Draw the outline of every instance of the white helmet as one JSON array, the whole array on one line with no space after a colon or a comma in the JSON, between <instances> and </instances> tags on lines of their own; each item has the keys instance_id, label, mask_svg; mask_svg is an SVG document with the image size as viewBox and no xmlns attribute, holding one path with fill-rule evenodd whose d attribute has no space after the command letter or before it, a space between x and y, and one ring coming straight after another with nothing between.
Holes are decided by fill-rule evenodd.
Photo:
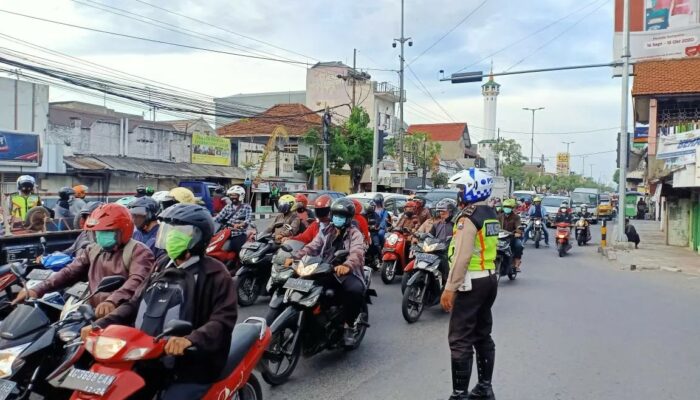
<instances>
[{"instance_id":1,"label":"white helmet","mask_svg":"<svg viewBox=\"0 0 700 400\"><path fill-rule=\"evenodd\" d=\"M246 196L245 195L245 189L242 187L238 185L233 185L235 186L231 186L226 192L226 195L229 196L236 194L240 197Z\"/></svg>"},{"instance_id":2,"label":"white helmet","mask_svg":"<svg viewBox=\"0 0 700 400\"><path fill-rule=\"evenodd\" d=\"M21 175L17 180L17 189L21 191L23 185L24 186L30 186L32 190L35 187L36 183L34 177L27 175Z\"/></svg>"},{"instance_id":3,"label":"white helmet","mask_svg":"<svg viewBox=\"0 0 700 400\"><path fill-rule=\"evenodd\" d=\"M487 199L492 194L493 184L493 178L491 174L488 170L477 168L469 168L458 173L450 178L448 182L450 186L456 187L460 190L458 195L460 202L473 203Z\"/></svg>"}]
</instances>

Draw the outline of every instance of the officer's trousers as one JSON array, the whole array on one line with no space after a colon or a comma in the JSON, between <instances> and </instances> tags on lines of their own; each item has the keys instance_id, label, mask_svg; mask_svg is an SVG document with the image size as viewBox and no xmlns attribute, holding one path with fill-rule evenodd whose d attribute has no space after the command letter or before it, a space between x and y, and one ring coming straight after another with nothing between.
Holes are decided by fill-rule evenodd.
<instances>
[{"instance_id":1,"label":"officer's trousers","mask_svg":"<svg viewBox=\"0 0 700 400\"><path fill-rule=\"evenodd\" d=\"M498 283L497 278L494 274L487 277L472 279L472 290L464 292L460 291L456 292L453 310L450 319L448 339L453 360L471 359L475 350L478 354L495 350L495 345L491 337L492 326L493 322L491 308L496 298Z\"/></svg>"}]
</instances>

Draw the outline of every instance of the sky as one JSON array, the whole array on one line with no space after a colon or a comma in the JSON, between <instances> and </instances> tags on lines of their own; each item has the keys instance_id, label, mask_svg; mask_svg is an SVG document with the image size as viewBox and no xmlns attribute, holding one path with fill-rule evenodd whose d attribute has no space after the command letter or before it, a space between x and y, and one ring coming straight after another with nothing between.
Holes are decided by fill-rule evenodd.
<instances>
[{"instance_id":1,"label":"sky","mask_svg":"<svg viewBox=\"0 0 700 400\"><path fill-rule=\"evenodd\" d=\"M612 62L613 1L607 0L405 0L405 34L414 44L405 50L407 99L405 113L407 123L468 122L473 143L480 139L483 132L483 100L479 83L453 84L439 81L441 69L447 76L458 71L489 71L492 62L494 72L511 71ZM370 73L373 80L398 83L399 49L391 47L394 38L400 37L400 0L357 0L353 2L313 0L118 0L0 0L0 9L103 30L231 52L290 59L313 64L319 60L352 63L353 48L357 49L357 65ZM555 153L567 150L564 141L571 142L572 170L599 179L609 183L615 168L616 135L620 124L620 79L613 78L610 67L584 70L498 76L495 80L502 85L498 101L497 122L502 137L515 139L523 146L523 154L530 155L531 113L521 108L546 108L536 113L534 154L537 159L544 153L548 172L555 170ZM138 76L217 97L241 93L305 89L305 65L252 59L123 38L38 21L0 12L0 33ZM100 98L91 98L61 89L51 89L50 101L85 100L101 104ZM0 35L0 53L7 49L45 56L46 54ZM105 11L106 5L128 11L126 17ZM202 39L172 31L183 29L209 36ZM107 106L124 111L125 106L108 101ZM584 159L576 155L598 153Z\"/></svg>"}]
</instances>

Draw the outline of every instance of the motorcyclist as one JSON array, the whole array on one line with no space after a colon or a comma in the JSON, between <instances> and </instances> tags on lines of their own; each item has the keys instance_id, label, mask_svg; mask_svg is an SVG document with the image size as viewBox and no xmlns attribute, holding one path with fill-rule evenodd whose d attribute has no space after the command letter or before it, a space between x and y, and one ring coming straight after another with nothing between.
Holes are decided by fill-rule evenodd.
<instances>
[{"instance_id":1,"label":"motorcyclist","mask_svg":"<svg viewBox=\"0 0 700 400\"><path fill-rule=\"evenodd\" d=\"M591 218L592 217L592 213L589 211L588 210L588 205L584 203L585 204L581 204L579 213L578 214L579 217L587 218Z\"/></svg>"},{"instance_id":2,"label":"motorcyclist","mask_svg":"<svg viewBox=\"0 0 700 400\"><path fill-rule=\"evenodd\" d=\"M518 214L526 213L530 210L531 204L530 199L521 198L519 201L519 204L516 210Z\"/></svg>"},{"instance_id":3,"label":"motorcyclist","mask_svg":"<svg viewBox=\"0 0 700 400\"><path fill-rule=\"evenodd\" d=\"M308 207L308 199L305 195L301 194L296 194L295 197L296 204L295 205L297 215L300 221L300 230L306 229L309 223L308 222L309 215L307 207Z\"/></svg>"},{"instance_id":4,"label":"motorcyclist","mask_svg":"<svg viewBox=\"0 0 700 400\"><path fill-rule=\"evenodd\" d=\"M87 278L90 290L94 293L100 281L106 276L119 275L127 278L122 287L111 293L97 293L89 301L95 309L96 317L106 316L118 306L132 298L137 290L152 271L154 263L154 256L147 246L133 239L134 224L127 208L111 203L102 205L92 212L85 224L85 229L95 232L95 244L91 244L83 252L78 252L76 257L70 264L54 274L34 289L23 290L18 293L15 303L21 302L27 297L37 298L48 292L63 289Z\"/></svg>"},{"instance_id":5,"label":"motorcyclist","mask_svg":"<svg viewBox=\"0 0 700 400\"><path fill-rule=\"evenodd\" d=\"M516 271L520 272L521 261L524 249L521 239L522 233L520 229L521 219L519 215L514 212L516 205L515 200L511 199L508 199L503 202L503 213L499 215L499 220L502 229L512 233L511 242L511 247L513 254L513 265Z\"/></svg>"},{"instance_id":6,"label":"motorcyclist","mask_svg":"<svg viewBox=\"0 0 700 400\"><path fill-rule=\"evenodd\" d=\"M146 195L150 197L155 193L155 189L151 186L147 186L146 189Z\"/></svg>"},{"instance_id":7,"label":"motorcyclist","mask_svg":"<svg viewBox=\"0 0 700 400\"><path fill-rule=\"evenodd\" d=\"M86 185L75 185L73 188L74 193L73 198L69 201L70 205L70 210L73 215L78 215L85 206L86 204L85 198L87 194L88 188Z\"/></svg>"},{"instance_id":8,"label":"motorcyclist","mask_svg":"<svg viewBox=\"0 0 700 400\"><path fill-rule=\"evenodd\" d=\"M406 202L404 207L404 211L402 215L397 222L394 228L399 229L406 229L412 233L419 227L421 223L416 213L417 206L415 202L413 200Z\"/></svg>"},{"instance_id":9,"label":"motorcyclist","mask_svg":"<svg viewBox=\"0 0 700 400\"><path fill-rule=\"evenodd\" d=\"M156 247L156 239L159 229L159 224L156 218L159 210L158 203L150 197L146 196L135 199L127 205L136 229L134 232L133 239L145 244L153 253L156 260L164 254L164 250Z\"/></svg>"},{"instance_id":10,"label":"motorcyclist","mask_svg":"<svg viewBox=\"0 0 700 400\"><path fill-rule=\"evenodd\" d=\"M158 383L165 377L175 376L159 399L190 399L201 398L224 368L228 358L231 335L237 319L237 298L235 286L225 266L216 259L206 256L205 250L214 232L214 223L207 209L198 205L179 204L169 208L160 215L161 226L156 245L167 252L167 256L160 260L158 266L136 295L105 317L95 322L96 327L103 328L113 324L134 325L154 336L160 333L168 318L185 320L192 323L193 331L184 337L169 336L164 349L166 355L177 356L174 369L165 374L159 365L143 374L152 390L162 388ZM178 277L187 282L192 282L192 286L182 285L184 293L177 307L180 313L161 313L152 318L151 310L162 309L162 282L171 282L172 277ZM85 327L81 333L85 337L93 327ZM172 308L177 296L171 296L168 305ZM184 353L188 347L195 347L196 351ZM157 319L157 324L153 324L153 319Z\"/></svg>"},{"instance_id":11,"label":"motorcyclist","mask_svg":"<svg viewBox=\"0 0 700 400\"><path fill-rule=\"evenodd\" d=\"M314 202L314 211L317 219L311 223L304 231L295 236L283 239L283 241L290 240L295 240L300 241L306 244L310 243L316 236L319 232L323 232L326 227L330 222L330 208L333 200L330 196L324 194L316 198Z\"/></svg>"},{"instance_id":12,"label":"motorcyclist","mask_svg":"<svg viewBox=\"0 0 700 400\"><path fill-rule=\"evenodd\" d=\"M361 203L356 199L350 200L353 202L355 211L354 220L363 235L366 244L369 245L370 241L369 226L368 222L364 215L362 215L363 207Z\"/></svg>"},{"instance_id":13,"label":"motorcyclist","mask_svg":"<svg viewBox=\"0 0 700 400\"><path fill-rule=\"evenodd\" d=\"M335 267L336 278L329 283L339 290L344 312L345 326L344 341L346 346L352 346L355 341L356 324L364 299L365 284L363 274L365 245L362 233L352 222L355 215L355 205L349 198L341 198L334 201L331 206L331 224L310 243L297 252L294 257L298 259L306 255L319 256L328 261L337 250L349 250L349 254L341 264ZM292 260L288 259L285 265L291 265Z\"/></svg>"},{"instance_id":14,"label":"motorcyclist","mask_svg":"<svg viewBox=\"0 0 700 400\"><path fill-rule=\"evenodd\" d=\"M534 218L541 218L544 227L544 221L546 221L547 213L545 209L541 204L542 199L539 197L534 197L532 206L529 209L527 213L531 219L524 233L523 246L529 238L529 234L534 227ZM543 227L542 231L544 236L545 245L549 247L549 235L547 229Z\"/></svg>"},{"instance_id":15,"label":"motorcyclist","mask_svg":"<svg viewBox=\"0 0 700 400\"><path fill-rule=\"evenodd\" d=\"M431 217L425 221L420 225L416 231L416 234L423 233L429 233L434 225L435 224L442 220L440 215L434 207L429 209L430 213L431 213ZM418 240L415 236L412 240L413 243L417 243Z\"/></svg>"},{"instance_id":16,"label":"motorcyclist","mask_svg":"<svg viewBox=\"0 0 700 400\"><path fill-rule=\"evenodd\" d=\"M299 232L300 226L300 221L295 211L296 201L294 197L288 194L286 194L279 198L277 205L278 211L280 212L264 232L268 234L272 233L275 241L279 242L284 238L294 236ZM282 224L278 228L274 227L278 224Z\"/></svg>"},{"instance_id":17,"label":"motorcyclist","mask_svg":"<svg viewBox=\"0 0 700 400\"><path fill-rule=\"evenodd\" d=\"M372 241L373 245L380 249L383 247L385 235L389 221L390 216L388 211L384 207L384 196L380 193L378 193L374 196L373 201L375 205L375 214L377 215L378 227L376 235L372 235Z\"/></svg>"},{"instance_id":18,"label":"motorcyclist","mask_svg":"<svg viewBox=\"0 0 700 400\"><path fill-rule=\"evenodd\" d=\"M426 206L426 199L421 196L415 196L413 199L416 205L416 209L415 212L420 222L419 226L432 217L430 210Z\"/></svg>"},{"instance_id":19,"label":"motorcyclist","mask_svg":"<svg viewBox=\"0 0 700 400\"><path fill-rule=\"evenodd\" d=\"M54 213L54 217L58 222L59 230L71 230L75 215L70 211L70 201L71 197L74 193L73 189L69 187L62 187L58 192L59 198L53 209Z\"/></svg>"},{"instance_id":20,"label":"motorcyclist","mask_svg":"<svg viewBox=\"0 0 700 400\"><path fill-rule=\"evenodd\" d=\"M144 185L138 185L136 188L136 192L134 196L134 197L138 198L147 196L147 187Z\"/></svg>"},{"instance_id":21,"label":"motorcyclist","mask_svg":"<svg viewBox=\"0 0 700 400\"><path fill-rule=\"evenodd\" d=\"M439 220L433 224L429 233L434 237L442 241L446 242L452 238L454 227L453 217L457 209L455 201L450 199L442 199L436 204L435 208L439 216ZM443 277L443 284L444 284L449 273L449 266L447 253L442 255L441 262L439 267Z\"/></svg>"},{"instance_id":22,"label":"motorcyclist","mask_svg":"<svg viewBox=\"0 0 700 400\"><path fill-rule=\"evenodd\" d=\"M494 210L486 202L492 191L493 179L489 171L484 169L471 168L450 179L456 183L459 190L459 199L465 206L457 217L454 240L455 246L448 279L441 298L442 307L451 313L448 336L450 347L453 390L450 400L477 399L494 399L491 381L494 367L495 355L495 345L491 337L492 323L491 308L496 298L498 283L495 273L495 262L500 226ZM474 351L477 359L478 383L469 394L469 382L472 368Z\"/></svg>"},{"instance_id":23,"label":"motorcyclist","mask_svg":"<svg viewBox=\"0 0 700 400\"><path fill-rule=\"evenodd\" d=\"M225 206L232 204L230 200L226 195L226 189L222 186L217 186L214 191L212 198L212 205L213 211L216 215L221 212Z\"/></svg>"},{"instance_id":24,"label":"motorcyclist","mask_svg":"<svg viewBox=\"0 0 700 400\"><path fill-rule=\"evenodd\" d=\"M231 228L231 240L232 250L238 254L241 248L247 239L247 230L251 222L252 209L250 205L242 201L245 196L245 189L235 184L226 191L230 204L224 207L216 217L215 222Z\"/></svg>"},{"instance_id":25,"label":"motorcyclist","mask_svg":"<svg viewBox=\"0 0 700 400\"><path fill-rule=\"evenodd\" d=\"M85 225L87 219L92 212L104 203L97 201L87 203L79 213L75 223L75 228L82 230L72 245L67 249L63 251L63 253L75 258L77 252L85 248L90 244L95 243L94 233L85 229L84 225Z\"/></svg>"},{"instance_id":26,"label":"motorcyclist","mask_svg":"<svg viewBox=\"0 0 700 400\"><path fill-rule=\"evenodd\" d=\"M42 202L39 196L34 193L36 182L32 176L26 175L22 175L17 180L17 192L9 196L7 208L9 211L11 222L24 222L30 209L42 205Z\"/></svg>"},{"instance_id":27,"label":"motorcyclist","mask_svg":"<svg viewBox=\"0 0 700 400\"><path fill-rule=\"evenodd\" d=\"M568 206L568 203L564 202L562 202L559 208L555 217L555 223L566 223L571 224L573 220L573 217Z\"/></svg>"}]
</instances>

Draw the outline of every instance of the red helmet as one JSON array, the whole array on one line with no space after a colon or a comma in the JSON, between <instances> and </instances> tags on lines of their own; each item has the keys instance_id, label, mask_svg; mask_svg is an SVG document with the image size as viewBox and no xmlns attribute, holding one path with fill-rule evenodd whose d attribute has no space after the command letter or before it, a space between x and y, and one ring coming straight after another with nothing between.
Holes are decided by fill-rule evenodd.
<instances>
[{"instance_id":1,"label":"red helmet","mask_svg":"<svg viewBox=\"0 0 700 400\"><path fill-rule=\"evenodd\" d=\"M88 218L84 226L86 230L93 231L118 231L117 238L119 245L125 245L132 237L134 229L134 224L131 216L127 208L121 205L114 203L110 203L102 205L93 211Z\"/></svg>"},{"instance_id":2,"label":"red helmet","mask_svg":"<svg viewBox=\"0 0 700 400\"><path fill-rule=\"evenodd\" d=\"M302 207L305 208L308 206L308 199L305 195L301 194L296 194L295 196L295 200L297 204L297 207L298 209L300 204L304 206Z\"/></svg>"},{"instance_id":3,"label":"red helmet","mask_svg":"<svg viewBox=\"0 0 700 400\"><path fill-rule=\"evenodd\" d=\"M417 203L415 201L411 200L409 200L409 201L405 203L404 208L408 208L409 207L416 209L417 207Z\"/></svg>"},{"instance_id":4,"label":"red helmet","mask_svg":"<svg viewBox=\"0 0 700 400\"><path fill-rule=\"evenodd\" d=\"M331 204L332 204L333 200L329 195L324 194L316 198L314 202L314 207L315 209L324 208L330 208Z\"/></svg>"},{"instance_id":5,"label":"red helmet","mask_svg":"<svg viewBox=\"0 0 700 400\"><path fill-rule=\"evenodd\" d=\"M355 215L361 215L364 208L360 202L356 199L352 199L353 204L354 202L355 208Z\"/></svg>"}]
</instances>

